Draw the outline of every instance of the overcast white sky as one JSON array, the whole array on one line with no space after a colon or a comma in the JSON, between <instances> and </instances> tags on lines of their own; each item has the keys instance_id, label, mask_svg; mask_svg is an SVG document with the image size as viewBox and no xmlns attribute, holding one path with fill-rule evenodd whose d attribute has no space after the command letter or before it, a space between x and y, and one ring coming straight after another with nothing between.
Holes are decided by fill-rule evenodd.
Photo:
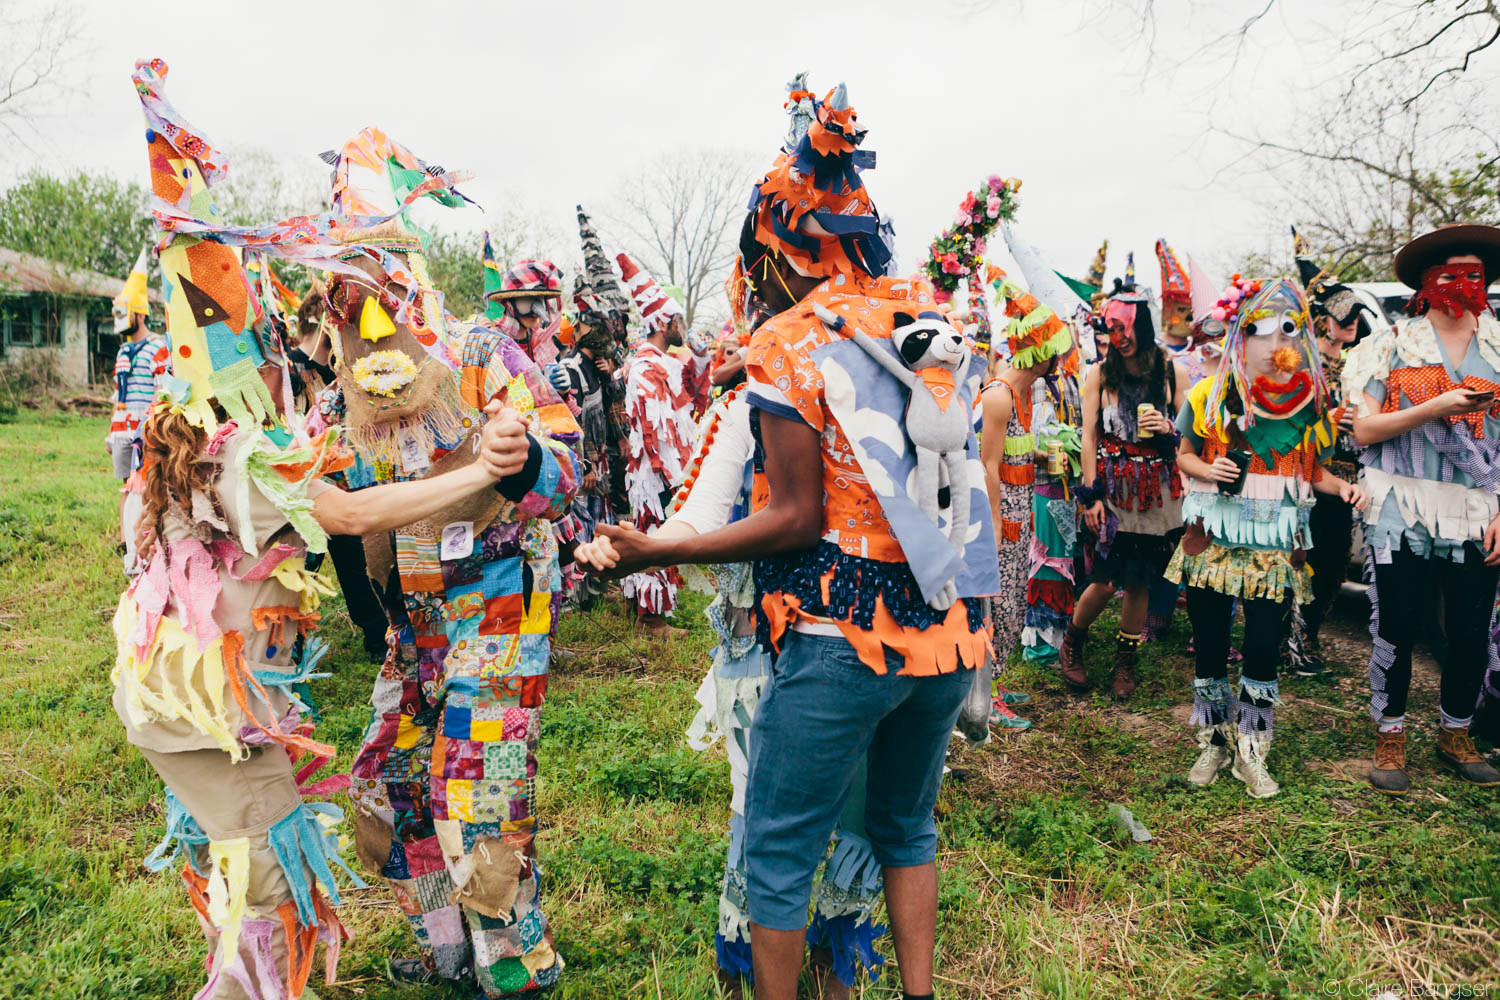
<instances>
[{"instance_id":1,"label":"overcast white sky","mask_svg":"<svg viewBox=\"0 0 1500 1000\"><path fill-rule=\"evenodd\" d=\"M1244 250L1269 246L1290 222L1256 207L1267 183L1242 168L1219 174L1234 150L1202 143L1204 113L1290 129L1326 46L1310 43L1269 44L1226 85L1211 65L1171 72L1163 55L1149 73L1130 18L1099 19L1104 2L862 1L790 5L705 2L417 3L405 0L188 4L94 0L85 4L87 59L73 67L77 96L43 123L38 147L50 167L98 169L145 180L141 115L128 75L135 58L164 57L171 69L166 93L182 113L222 147L254 147L307 163L366 124L377 124L426 159L476 174L465 190L488 209L509 205L536 215L566 237L563 257L577 257L573 204L604 212L621 179L657 154L681 146L742 146L769 166L785 128L784 82L806 68L817 92L845 80L880 165L865 177L879 207L896 222L901 267L917 267L928 241L949 222L963 194L990 172L1023 178L1018 229L1064 272L1081 276L1101 238L1110 239L1112 275L1133 248L1143 281L1159 282L1151 246L1159 235L1221 273ZM1265 1L1164 2L1157 51L1187 53L1195 40L1228 29ZM12 145L0 158L0 183L36 162L36 154ZM1337 16L1342 0L1297 3L1298 17ZM481 228L485 219L472 208L450 220L454 228Z\"/></svg>"}]
</instances>

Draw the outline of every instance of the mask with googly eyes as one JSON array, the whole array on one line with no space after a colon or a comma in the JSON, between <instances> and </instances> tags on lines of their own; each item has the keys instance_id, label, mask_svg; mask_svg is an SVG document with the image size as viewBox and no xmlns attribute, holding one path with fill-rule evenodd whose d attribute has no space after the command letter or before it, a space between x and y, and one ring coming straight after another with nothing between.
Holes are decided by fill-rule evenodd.
<instances>
[{"instance_id":1,"label":"mask with googly eyes","mask_svg":"<svg viewBox=\"0 0 1500 1000\"><path fill-rule=\"evenodd\" d=\"M1314 346L1310 321L1304 302L1273 288L1270 295L1251 301L1234 322L1236 346L1253 406L1264 416L1281 416L1300 410L1313 400L1315 395Z\"/></svg>"}]
</instances>

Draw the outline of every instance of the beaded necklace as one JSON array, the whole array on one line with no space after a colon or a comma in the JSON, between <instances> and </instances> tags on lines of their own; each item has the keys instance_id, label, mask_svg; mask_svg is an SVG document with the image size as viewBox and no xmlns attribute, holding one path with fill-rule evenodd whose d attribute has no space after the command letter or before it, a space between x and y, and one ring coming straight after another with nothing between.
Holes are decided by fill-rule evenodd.
<instances>
[{"instance_id":1,"label":"beaded necklace","mask_svg":"<svg viewBox=\"0 0 1500 1000\"><path fill-rule=\"evenodd\" d=\"M677 513L686 501L695 483L707 454L715 438L722 419L744 387L743 383L724 394L710 410L702 433L684 474L684 478L674 497L667 514L669 518Z\"/></svg>"}]
</instances>

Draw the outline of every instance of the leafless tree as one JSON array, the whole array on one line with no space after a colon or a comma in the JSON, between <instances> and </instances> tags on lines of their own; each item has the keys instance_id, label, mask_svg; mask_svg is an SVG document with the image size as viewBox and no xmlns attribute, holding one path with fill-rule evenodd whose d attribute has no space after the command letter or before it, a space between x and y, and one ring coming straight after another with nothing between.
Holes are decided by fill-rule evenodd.
<instances>
[{"instance_id":1,"label":"leafless tree","mask_svg":"<svg viewBox=\"0 0 1500 1000\"><path fill-rule=\"evenodd\" d=\"M1500 142L1482 113L1468 108L1451 109L1435 126L1424 114L1393 99L1391 90L1400 83L1374 84L1352 104L1328 107L1306 128L1267 134L1214 127L1215 131L1237 142L1245 152L1223 171L1261 170L1278 182L1286 197L1284 209L1338 274L1352 278L1389 277L1392 252L1411 238L1439 225L1471 221L1492 221L1500 212Z\"/></svg>"},{"instance_id":2,"label":"leafless tree","mask_svg":"<svg viewBox=\"0 0 1500 1000\"><path fill-rule=\"evenodd\" d=\"M1108 18L1128 17L1136 23L1150 64L1169 66L1183 63L1216 64L1230 78L1248 56L1291 37L1322 44L1321 70L1340 83L1342 105L1354 106L1375 77L1389 84L1391 98L1408 111L1433 94L1445 92L1444 84L1474 83L1475 75L1492 78L1500 60L1500 0L1359 0L1342 5L1293 3L1288 0L1233 0L1213 6L1187 0L1100 0L1096 11ZM1158 47L1160 24L1165 20L1190 24L1190 15L1218 24L1211 31L1195 33L1184 56L1168 58Z\"/></svg>"},{"instance_id":3,"label":"leafless tree","mask_svg":"<svg viewBox=\"0 0 1500 1000\"><path fill-rule=\"evenodd\" d=\"M39 118L71 89L66 76L67 69L81 53L82 25L78 10L67 2L24 4L9 0L0 0L0 128L16 143L25 147L27 136Z\"/></svg>"},{"instance_id":4,"label":"leafless tree","mask_svg":"<svg viewBox=\"0 0 1500 1000\"><path fill-rule=\"evenodd\" d=\"M754 171L750 154L736 149L685 150L666 154L632 176L619 191L617 209L608 217L620 245L660 282L683 289L688 323L725 314L715 299L733 261Z\"/></svg>"}]
</instances>

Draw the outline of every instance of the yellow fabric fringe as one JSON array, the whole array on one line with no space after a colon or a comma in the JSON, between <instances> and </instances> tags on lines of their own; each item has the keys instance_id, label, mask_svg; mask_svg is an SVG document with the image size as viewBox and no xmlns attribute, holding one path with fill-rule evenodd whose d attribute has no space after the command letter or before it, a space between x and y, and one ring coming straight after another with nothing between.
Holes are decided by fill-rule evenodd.
<instances>
[{"instance_id":1,"label":"yellow fabric fringe","mask_svg":"<svg viewBox=\"0 0 1500 1000\"><path fill-rule=\"evenodd\" d=\"M209 873L207 890L209 918L220 933L219 950L220 961L234 962L246 906L249 876L249 841L246 837L222 841L209 841L209 853L212 867Z\"/></svg>"},{"instance_id":2,"label":"yellow fabric fringe","mask_svg":"<svg viewBox=\"0 0 1500 1000\"><path fill-rule=\"evenodd\" d=\"M1286 600L1286 591L1291 589L1294 599L1300 603L1311 599L1311 569L1305 564L1300 567L1293 566L1289 552L1274 549L1262 550L1223 546L1211 541L1204 551L1196 555L1187 555L1180 543L1164 573L1164 577L1172 582L1216 591L1225 595L1249 599L1264 598L1280 602Z\"/></svg>"},{"instance_id":3,"label":"yellow fabric fringe","mask_svg":"<svg viewBox=\"0 0 1500 1000\"><path fill-rule=\"evenodd\" d=\"M115 686L124 685L127 711L132 725L139 729L156 722L184 719L237 760L243 759L248 752L229 728L228 708L224 696L227 687L222 636L200 651L196 639L171 617L162 617L143 659L137 660L131 637L135 627L138 606L127 596L121 602L112 623L117 641L117 661L111 676ZM162 681L157 688L147 683L155 665Z\"/></svg>"}]
</instances>

